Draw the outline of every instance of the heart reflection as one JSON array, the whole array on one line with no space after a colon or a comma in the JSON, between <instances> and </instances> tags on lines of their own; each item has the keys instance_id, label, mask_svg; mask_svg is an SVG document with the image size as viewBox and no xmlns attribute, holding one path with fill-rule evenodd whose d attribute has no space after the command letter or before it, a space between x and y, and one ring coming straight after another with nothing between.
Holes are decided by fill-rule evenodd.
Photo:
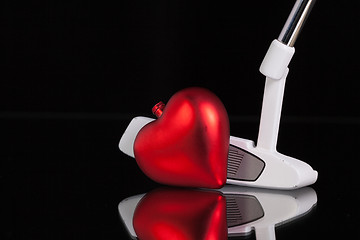
<instances>
[{"instance_id":1,"label":"heart reflection","mask_svg":"<svg viewBox=\"0 0 360 240\"><path fill-rule=\"evenodd\" d=\"M281 191L241 187L237 186L226 186L219 191L191 189L163 188L152 191L146 194L137 195L123 200L119 205L120 215L130 235L134 239L146 240L151 239L214 239L219 240L234 236L245 236L250 234L255 230L256 240L269 239L275 239L275 227L284 223L288 223L308 213L317 204L317 196L315 191L310 187L289 191Z\"/></svg>"},{"instance_id":2,"label":"heart reflection","mask_svg":"<svg viewBox=\"0 0 360 240\"><path fill-rule=\"evenodd\" d=\"M227 239L226 210L226 202L225 198L220 192L212 191L206 191L187 189L177 189L165 188L155 190L145 195L137 205L133 217L133 226L137 237L141 240L155 239L159 240L164 239L194 240L203 239Z\"/></svg>"}]
</instances>

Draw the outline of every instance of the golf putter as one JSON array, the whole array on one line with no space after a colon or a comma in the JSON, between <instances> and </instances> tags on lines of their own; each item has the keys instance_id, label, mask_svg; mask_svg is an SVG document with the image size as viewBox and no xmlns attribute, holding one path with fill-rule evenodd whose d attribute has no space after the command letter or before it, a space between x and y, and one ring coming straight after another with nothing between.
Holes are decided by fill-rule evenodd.
<instances>
[{"instance_id":1,"label":"golf putter","mask_svg":"<svg viewBox=\"0 0 360 240\"><path fill-rule=\"evenodd\" d=\"M278 153L276 149L285 83L289 71L288 66L295 51L294 44L303 26L305 21L311 10L315 0L297 0L278 38L272 42L266 54L260 67L260 71L266 78L257 144L256 146L254 141L231 136L229 149L227 173L227 183L244 186L287 190L299 188L315 183L317 179L318 173L308 164L295 158ZM119 149L129 156L134 157L133 146L136 137L141 128L155 119L144 117L133 118L123 135L119 143Z\"/></svg>"},{"instance_id":2,"label":"golf putter","mask_svg":"<svg viewBox=\"0 0 360 240\"><path fill-rule=\"evenodd\" d=\"M242 187L228 185L219 190L226 199L226 218L228 230L228 237L248 236L254 232L257 240L272 240L276 239L275 232L276 227L289 223L306 215L316 206L317 200L317 194L312 188L307 187L290 191L284 191ZM119 215L129 235L133 239L138 239L133 224L133 219L135 210L138 204L146 194L140 194L135 196L129 197L121 201L118 206Z\"/></svg>"},{"instance_id":3,"label":"golf putter","mask_svg":"<svg viewBox=\"0 0 360 240\"><path fill-rule=\"evenodd\" d=\"M266 78L260 123L257 143L256 148L254 142L245 139L234 137L230 137L230 145L229 150L227 183L239 185L279 189L293 189L306 186L316 182L318 174L306 163L294 158L278 153L276 149L285 83L287 75L289 71L288 66L295 51L294 44L302 28L304 23L312 8L316 0L297 0L278 38L272 42L260 67L260 71Z\"/></svg>"}]
</instances>

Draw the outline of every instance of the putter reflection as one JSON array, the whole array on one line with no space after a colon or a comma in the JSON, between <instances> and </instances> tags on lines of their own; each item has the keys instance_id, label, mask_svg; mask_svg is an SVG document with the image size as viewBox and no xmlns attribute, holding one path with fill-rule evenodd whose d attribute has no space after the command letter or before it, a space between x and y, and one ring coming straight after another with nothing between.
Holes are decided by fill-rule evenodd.
<instances>
[{"instance_id":1,"label":"putter reflection","mask_svg":"<svg viewBox=\"0 0 360 240\"><path fill-rule=\"evenodd\" d=\"M310 187L289 191L280 191L232 186L228 185L218 191L211 190L166 188L158 189L146 194L141 194L124 199L118 206L121 218L132 239L146 240L151 239L172 239L171 236L186 240L199 239L225 239L229 237L250 235L255 230L256 240L275 239L275 227L299 218L310 212L317 202L317 196L315 191Z\"/></svg>"},{"instance_id":2,"label":"putter reflection","mask_svg":"<svg viewBox=\"0 0 360 240\"><path fill-rule=\"evenodd\" d=\"M242 236L252 234L250 233L255 230L256 240L275 239L275 227L288 223L305 215L311 211L317 202L317 197L316 193L312 188L308 187L290 191L271 190L230 186L228 185L221 189L227 201L227 217L228 233L229 237L234 236Z\"/></svg>"}]
</instances>

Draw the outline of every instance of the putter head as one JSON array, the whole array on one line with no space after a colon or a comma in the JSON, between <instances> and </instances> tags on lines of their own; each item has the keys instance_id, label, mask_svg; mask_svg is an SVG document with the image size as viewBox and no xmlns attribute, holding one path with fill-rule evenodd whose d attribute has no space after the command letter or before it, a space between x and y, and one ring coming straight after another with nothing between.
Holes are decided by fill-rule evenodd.
<instances>
[{"instance_id":1,"label":"putter head","mask_svg":"<svg viewBox=\"0 0 360 240\"><path fill-rule=\"evenodd\" d=\"M303 216L310 212L317 202L317 196L315 191L310 187L289 191L284 191L259 189L227 185L219 190L226 199L226 209L228 233L228 237L239 236L245 236L250 235L254 230L257 239L275 239L275 227L290 222ZM132 239L138 239L133 226L133 219L135 210L138 204L146 194L140 194L125 199L119 203L118 208L121 219L128 233Z\"/></svg>"},{"instance_id":2,"label":"putter head","mask_svg":"<svg viewBox=\"0 0 360 240\"><path fill-rule=\"evenodd\" d=\"M126 154L134 158L134 153L133 148L135 139L139 131L146 125L151 122L155 120L151 118L139 116L132 119L132 120L126 129L120 140L119 145L119 149Z\"/></svg>"},{"instance_id":3,"label":"putter head","mask_svg":"<svg viewBox=\"0 0 360 240\"><path fill-rule=\"evenodd\" d=\"M228 166L227 183L244 186L288 190L295 189L310 185L316 182L318 175L317 171L313 170L311 166L304 162L294 158L278 153L278 152L256 147L253 141L248 140L231 136L228 159Z\"/></svg>"},{"instance_id":4,"label":"putter head","mask_svg":"<svg viewBox=\"0 0 360 240\"><path fill-rule=\"evenodd\" d=\"M263 188L288 190L295 189L310 185L316 182L318 173L311 168L311 166L304 162L291 157L286 156L275 151L271 151L255 147L254 141L231 136L228 157L227 183L236 185ZM131 121L120 140L119 145L120 150L129 156L134 157L133 145L136 137L141 128L156 119L145 117L135 117Z\"/></svg>"}]
</instances>

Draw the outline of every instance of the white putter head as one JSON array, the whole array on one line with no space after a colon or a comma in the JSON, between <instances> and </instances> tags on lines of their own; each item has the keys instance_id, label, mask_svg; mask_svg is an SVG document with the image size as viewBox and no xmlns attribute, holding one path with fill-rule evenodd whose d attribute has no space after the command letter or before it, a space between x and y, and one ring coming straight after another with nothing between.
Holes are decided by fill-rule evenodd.
<instances>
[{"instance_id":1,"label":"white putter head","mask_svg":"<svg viewBox=\"0 0 360 240\"><path fill-rule=\"evenodd\" d=\"M133 148L135 140L136 137L139 131L147 124L155 120L155 119L144 117L139 116L132 119L132 120L128 126L120 140L119 145L119 149L126 154L134 158L134 152Z\"/></svg>"},{"instance_id":2,"label":"white putter head","mask_svg":"<svg viewBox=\"0 0 360 240\"><path fill-rule=\"evenodd\" d=\"M317 196L315 191L310 187L289 191L285 191L258 189L227 185L220 190L226 199L227 210L227 215L228 237L243 236L249 235L255 230L256 240L266 240L275 239L275 227L290 222L303 216L310 212L317 203ZM132 239L138 239L133 226L133 218L136 207L145 194L140 194L125 199L119 203L118 208L120 216L129 234Z\"/></svg>"},{"instance_id":3,"label":"white putter head","mask_svg":"<svg viewBox=\"0 0 360 240\"><path fill-rule=\"evenodd\" d=\"M295 189L310 185L316 182L318 174L311 166L304 162L294 158L281 154L276 151L276 147L286 78L289 71L288 66L295 51L293 46L298 35L315 1L313 0L297 0L285 25L278 39L272 42L260 68L260 72L267 77L266 78L257 146L253 141L231 136L230 141L228 160L227 183L238 185L264 188L279 189ZM143 117L136 117L130 123L122 137L119 144L120 150L130 156L134 157L133 146L137 134L142 127L155 119Z\"/></svg>"}]
</instances>

